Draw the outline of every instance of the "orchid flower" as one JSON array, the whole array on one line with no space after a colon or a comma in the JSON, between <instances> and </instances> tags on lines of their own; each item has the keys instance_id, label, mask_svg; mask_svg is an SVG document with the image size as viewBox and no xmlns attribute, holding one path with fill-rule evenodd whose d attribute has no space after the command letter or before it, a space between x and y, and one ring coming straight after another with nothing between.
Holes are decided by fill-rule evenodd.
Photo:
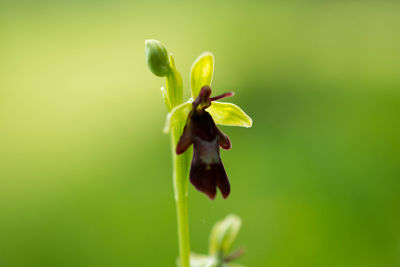
<instances>
[{"instance_id":1,"label":"orchid flower","mask_svg":"<svg viewBox=\"0 0 400 267\"><path fill-rule=\"evenodd\" d=\"M210 97L211 93L211 85L214 68L214 57L209 51L200 55L193 64L191 72L191 87L192 97L188 100L172 109L168 114L164 130L166 133L179 122L183 120L187 122L176 148L176 154L182 154L190 145L194 144L194 150L190 173L190 180L194 187L209 196L210 199L214 199L216 194L216 188L219 188L224 198L227 198L230 192L230 184L220 157L219 146L225 149L231 149L231 144L229 138L216 127L215 124L233 126L252 127L252 120L244 111L234 104L230 103L226 103L215 101L222 98L234 95L232 91L215 97ZM164 99L168 103L168 99Z\"/></svg>"}]
</instances>

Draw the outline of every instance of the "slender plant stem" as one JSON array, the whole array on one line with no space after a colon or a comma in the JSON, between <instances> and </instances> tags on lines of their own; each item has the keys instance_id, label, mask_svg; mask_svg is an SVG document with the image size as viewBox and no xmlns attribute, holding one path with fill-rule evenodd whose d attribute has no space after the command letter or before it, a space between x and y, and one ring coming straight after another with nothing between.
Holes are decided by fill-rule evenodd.
<instances>
[{"instance_id":1,"label":"slender plant stem","mask_svg":"<svg viewBox=\"0 0 400 267\"><path fill-rule=\"evenodd\" d=\"M177 214L178 230L179 249L180 255L180 267L190 267L190 243L189 234L188 211L188 182L187 175L188 177L189 164L191 152L187 151L181 155L177 155L175 152L175 148L178 141L183 128L183 124L182 123L172 130L171 137L172 148L173 166L173 177L174 193L175 197Z\"/></svg>"}]
</instances>

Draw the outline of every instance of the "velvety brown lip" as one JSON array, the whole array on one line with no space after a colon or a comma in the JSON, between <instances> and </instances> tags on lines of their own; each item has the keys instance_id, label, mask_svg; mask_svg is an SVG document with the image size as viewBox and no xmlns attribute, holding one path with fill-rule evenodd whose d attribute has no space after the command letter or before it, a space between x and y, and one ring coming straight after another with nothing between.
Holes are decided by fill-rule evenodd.
<instances>
[{"instance_id":1,"label":"velvety brown lip","mask_svg":"<svg viewBox=\"0 0 400 267\"><path fill-rule=\"evenodd\" d=\"M193 144L193 155L190 173L190 181L196 189L206 194L210 199L214 199L218 188L225 199L230 195L230 184L222 162L220 156L219 146L225 149L230 149L231 143L228 137L218 129L211 116L205 109L210 106L212 101L233 95L233 93L229 92L216 97L210 98L211 88L205 85L201 90L198 96L193 103L191 112L189 114L185 127L176 147L176 154L182 154L189 146Z\"/></svg>"}]
</instances>

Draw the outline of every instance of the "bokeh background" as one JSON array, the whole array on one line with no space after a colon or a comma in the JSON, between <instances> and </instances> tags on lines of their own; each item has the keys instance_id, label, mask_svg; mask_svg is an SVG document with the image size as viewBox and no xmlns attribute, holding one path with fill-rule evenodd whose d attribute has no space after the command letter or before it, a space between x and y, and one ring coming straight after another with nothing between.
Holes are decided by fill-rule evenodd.
<instances>
[{"instance_id":1,"label":"bokeh background","mask_svg":"<svg viewBox=\"0 0 400 267\"><path fill-rule=\"evenodd\" d=\"M177 247L175 211L172 189L169 137L161 133L166 113L159 90L165 81L152 75L145 64L144 40L152 38L161 40L174 55L188 95L190 65L202 51L212 51L216 59L213 87L215 95L233 89L237 95L229 100L241 106L255 121L252 129L222 127L234 143L232 150L223 153L223 160L232 184L232 193L227 201L219 197L213 202L190 187L190 225L192 250L201 253L207 252L208 236L213 223L232 212L241 216L244 223L235 247L244 246L248 252L238 261L250 267L279 266L391 267L400 266L400 7L399 1L142 1L1 1L0 9L0 267L64 267L175 266Z\"/></svg>"}]
</instances>

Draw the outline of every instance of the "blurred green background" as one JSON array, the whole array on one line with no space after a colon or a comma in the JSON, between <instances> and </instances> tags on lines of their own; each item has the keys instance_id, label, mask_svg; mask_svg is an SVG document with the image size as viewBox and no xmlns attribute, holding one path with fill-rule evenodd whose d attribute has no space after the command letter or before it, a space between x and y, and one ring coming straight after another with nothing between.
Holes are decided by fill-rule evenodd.
<instances>
[{"instance_id":1,"label":"blurred green background","mask_svg":"<svg viewBox=\"0 0 400 267\"><path fill-rule=\"evenodd\" d=\"M0 267L64 267L174 266L177 255L176 223L172 187L169 136L161 134L166 113L159 89L165 81L152 75L145 64L144 41L151 38L161 40L174 55L189 96L189 73L192 62L202 51L213 51L216 61L213 88L216 95L233 89L237 95L229 100L241 106L255 121L252 129L224 127L233 144L232 150L223 153L223 160L232 184L232 195L225 201L219 195L214 203L190 187L190 226L192 251L206 253L209 232L214 222L234 212L243 218L243 226L236 244L245 246L247 253L238 261L250 267L287 266L388 267L400 265L400 3L396 1L185 1L39 1L2 1L0 5Z\"/></svg>"}]
</instances>

